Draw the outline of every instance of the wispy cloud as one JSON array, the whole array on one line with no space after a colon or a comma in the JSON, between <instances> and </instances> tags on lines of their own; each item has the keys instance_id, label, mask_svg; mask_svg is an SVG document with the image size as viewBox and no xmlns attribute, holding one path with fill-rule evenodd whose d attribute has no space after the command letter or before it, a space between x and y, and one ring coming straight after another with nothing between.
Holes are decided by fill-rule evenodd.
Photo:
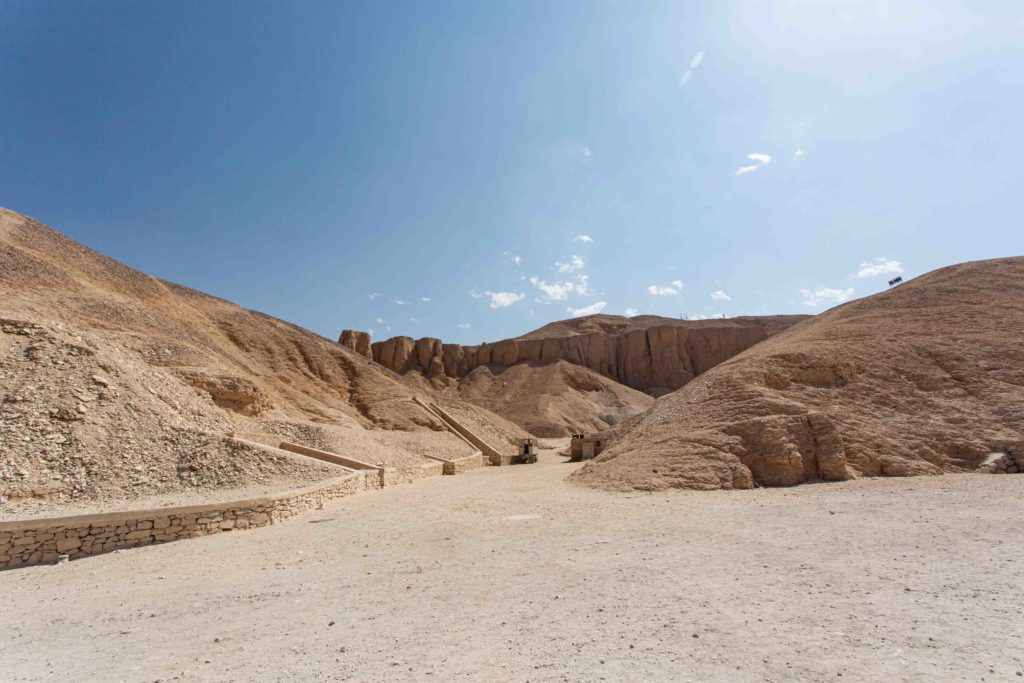
<instances>
[{"instance_id":1,"label":"wispy cloud","mask_svg":"<svg viewBox=\"0 0 1024 683\"><path fill-rule=\"evenodd\" d=\"M705 54L703 50L696 53L691 60L689 68L684 72L679 81L680 86L685 86L691 79L695 71L700 65L704 58Z\"/></svg>"},{"instance_id":2,"label":"wispy cloud","mask_svg":"<svg viewBox=\"0 0 1024 683\"><path fill-rule=\"evenodd\" d=\"M710 295L710 298L717 301L731 301L731 297L723 290L717 290Z\"/></svg>"},{"instance_id":3,"label":"wispy cloud","mask_svg":"<svg viewBox=\"0 0 1024 683\"><path fill-rule=\"evenodd\" d=\"M470 290L469 292L469 296L475 299L481 299L485 298L484 294L482 294L475 290Z\"/></svg>"},{"instance_id":4,"label":"wispy cloud","mask_svg":"<svg viewBox=\"0 0 1024 683\"><path fill-rule=\"evenodd\" d=\"M426 302L428 303L432 301L433 300L429 297L422 297L421 300L422 302Z\"/></svg>"},{"instance_id":5,"label":"wispy cloud","mask_svg":"<svg viewBox=\"0 0 1024 683\"><path fill-rule=\"evenodd\" d=\"M565 300L575 289L575 284L571 282L563 282L548 283L534 276L529 279L529 282L542 291L544 294L546 301Z\"/></svg>"},{"instance_id":6,"label":"wispy cloud","mask_svg":"<svg viewBox=\"0 0 1024 683\"><path fill-rule=\"evenodd\" d=\"M398 305L404 306L409 304L410 303L403 300L398 299L394 299L393 302Z\"/></svg>"},{"instance_id":7,"label":"wispy cloud","mask_svg":"<svg viewBox=\"0 0 1024 683\"><path fill-rule=\"evenodd\" d=\"M586 234L582 234L573 239L574 242L591 243L594 241L592 237Z\"/></svg>"},{"instance_id":8,"label":"wispy cloud","mask_svg":"<svg viewBox=\"0 0 1024 683\"><path fill-rule=\"evenodd\" d=\"M578 317L600 313L606 306L608 302L601 301L590 305L579 308L566 307L566 311L573 317Z\"/></svg>"},{"instance_id":9,"label":"wispy cloud","mask_svg":"<svg viewBox=\"0 0 1024 683\"><path fill-rule=\"evenodd\" d=\"M899 274L905 272L900 261L890 260L883 257L879 257L872 261L862 261L856 273L856 277L860 279L876 277L883 275Z\"/></svg>"},{"instance_id":10,"label":"wispy cloud","mask_svg":"<svg viewBox=\"0 0 1024 683\"><path fill-rule=\"evenodd\" d=\"M420 322L419 318L414 317L410 317L410 322L414 323L418 323Z\"/></svg>"},{"instance_id":11,"label":"wispy cloud","mask_svg":"<svg viewBox=\"0 0 1024 683\"><path fill-rule=\"evenodd\" d=\"M517 266L522 264L522 259L520 256L516 255L514 256L513 257L513 261Z\"/></svg>"},{"instance_id":12,"label":"wispy cloud","mask_svg":"<svg viewBox=\"0 0 1024 683\"><path fill-rule=\"evenodd\" d=\"M805 155L805 152L801 149L797 149L793 154L793 160L797 160Z\"/></svg>"},{"instance_id":13,"label":"wispy cloud","mask_svg":"<svg viewBox=\"0 0 1024 683\"><path fill-rule=\"evenodd\" d=\"M627 317L633 317L639 314L638 308L627 307L624 311L624 315Z\"/></svg>"},{"instance_id":14,"label":"wispy cloud","mask_svg":"<svg viewBox=\"0 0 1024 683\"><path fill-rule=\"evenodd\" d=\"M825 287L819 287L814 290L800 289L799 292L804 298L803 305L811 307L819 307L826 304L838 304L850 300L854 294L854 288L842 289L837 289Z\"/></svg>"},{"instance_id":15,"label":"wispy cloud","mask_svg":"<svg viewBox=\"0 0 1024 683\"><path fill-rule=\"evenodd\" d=\"M368 297L371 301L376 299L382 296L382 294L378 292L373 292L368 295Z\"/></svg>"},{"instance_id":16,"label":"wispy cloud","mask_svg":"<svg viewBox=\"0 0 1024 683\"><path fill-rule=\"evenodd\" d=\"M571 144L566 147L566 155L580 163L585 164L589 162L592 156L592 151L588 146L580 144Z\"/></svg>"},{"instance_id":17,"label":"wispy cloud","mask_svg":"<svg viewBox=\"0 0 1024 683\"><path fill-rule=\"evenodd\" d=\"M680 280L673 280L668 286L652 285L648 286L647 290L649 294L657 296L667 296L680 294L684 287L684 283Z\"/></svg>"},{"instance_id":18,"label":"wispy cloud","mask_svg":"<svg viewBox=\"0 0 1024 683\"><path fill-rule=\"evenodd\" d=\"M520 301L525 298L525 294L512 292L494 292L488 291L484 293L490 298L489 306L493 309L498 309L510 306Z\"/></svg>"},{"instance_id":19,"label":"wispy cloud","mask_svg":"<svg viewBox=\"0 0 1024 683\"><path fill-rule=\"evenodd\" d=\"M385 322L381 317L377 317L376 319L375 317L375 322L382 325L386 323Z\"/></svg>"},{"instance_id":20,"label":"wispy cloud","mask_svg":"<svg viewBox=\"0 0 1024 683\"><path fill-rule=\"evenodd\" d=\"M458 329L464 329L462 330L468 329L471 327L470 323L461 323L456 325Z\"/></svg>"},{"instance_id":21,"label":"wispy cloud","mask_svg":"<svg viewBox=\"0 0 1024 683\"><path fill-rule=\"evenodd\" d=\"M555 266L559 273L568 273L580 270L585 266L584 261L580 256L573 254L567 263L556 262Z\"/></svg>"},{"instance_id":22,"label":"wispy cloud","mask_svg":"<svg viewBox=\"0 0 1024 683\"><path fill-rule=\"evenodd\" d=\"M753 164L739 167L734 174L738 176L753 172L765 165L771 162L772 157L766 154L760 153L752 153L747 155L747 159L756 162Z\"/></svg>"}]
</instances>

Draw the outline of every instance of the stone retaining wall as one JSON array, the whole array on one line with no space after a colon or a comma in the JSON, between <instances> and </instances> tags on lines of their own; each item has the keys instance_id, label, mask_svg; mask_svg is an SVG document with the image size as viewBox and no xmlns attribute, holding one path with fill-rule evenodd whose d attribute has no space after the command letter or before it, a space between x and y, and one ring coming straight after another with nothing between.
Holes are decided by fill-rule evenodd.
<instances>
[{"instance_id":1,"label":"stone retaining wall","mask_svg":"<svg viewBox=\"0 0 1024 683\"><path fill-rule=\"evenodd\" d=\"M443 461L443 471L445 475L456 475L485 466L487 461L481 452L477 452L472 455L460 458Z\"/></svg>"},{"instance_id":2,"label":"stone retaining wall","mask_svg":"<svg viewBox=\"0 0 1024 683\"><path fill-rule=\"evenodd\" d=\"M376 471L361 471L291 491L259 498L202 505L5 522L0 522L0 569L56 562L61 555L67 555L72 559L128 548L191 538L238 529L254 528L276 523L298 514L321 507L325 502L366 490L366 477L377 479Z\"/></svg>"}]
</instances>

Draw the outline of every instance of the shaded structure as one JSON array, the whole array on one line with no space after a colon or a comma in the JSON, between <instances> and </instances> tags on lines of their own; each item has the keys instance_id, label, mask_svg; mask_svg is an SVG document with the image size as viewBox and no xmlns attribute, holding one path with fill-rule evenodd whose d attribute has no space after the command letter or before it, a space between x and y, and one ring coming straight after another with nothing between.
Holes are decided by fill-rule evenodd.
<instances>
[{"instance_id":1,"label":"shaded structure","mask_svg":"<svg viewBox=\"0 0 1024 683\"><path fill-rule=\"evenodd\" d=\"M589 437L584 434L573 434L571 438L570 447L570 461L588 460L593 458L603 450L604 446L603 438L597 437Z\"/></svg>"}]
</instances>

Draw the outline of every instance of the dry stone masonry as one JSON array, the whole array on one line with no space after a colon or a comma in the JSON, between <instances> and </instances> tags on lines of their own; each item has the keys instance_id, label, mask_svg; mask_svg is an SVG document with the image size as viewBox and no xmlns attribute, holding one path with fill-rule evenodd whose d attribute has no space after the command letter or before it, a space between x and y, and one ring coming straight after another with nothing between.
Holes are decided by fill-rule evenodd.
<instances>
[{"instance_id":1,"label":"dry stone masonry","mask_svg":"<svg viewBox=\"0 0 1024 683\"><path fill-rule=\"evenodd\" d=\"M10 568L56 562L63 554L72 559L123 549L198 537L238 529L254 528L274 524L301 513L321 507L326 502L371 488L379 488L378 481L362 472L357 472L312 486L262 498L203 505L7 522L0 522L0 568Z\"/></svg>"}]
</instances>

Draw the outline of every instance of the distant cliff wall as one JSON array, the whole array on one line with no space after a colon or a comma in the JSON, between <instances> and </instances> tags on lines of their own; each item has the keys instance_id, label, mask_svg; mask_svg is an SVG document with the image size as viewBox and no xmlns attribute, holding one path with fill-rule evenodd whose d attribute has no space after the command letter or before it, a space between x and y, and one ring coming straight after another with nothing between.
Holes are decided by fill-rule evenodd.
<instances>
[{"instance_id":1,"label":"distant cliff wall","mask_svg":"<svg viewBox=\"0 0 1024 683\"><path fill-rule=\"evenodd\" d=\"M770 335L764 324L728 325L718 326L707 325L693 328L669 325L633 330L620 334L595 333L544 339L514 339L474 346L446 344L435 338L414 339L402 336L371 344L372 359L399 374L417 370L432 379L442 377L460 378L482 365L510 366L525 362L544 363L561 360L586 367L637 390L658 394L677 389L712 367L756 344Z\"/></svg>"}]
</instances>

